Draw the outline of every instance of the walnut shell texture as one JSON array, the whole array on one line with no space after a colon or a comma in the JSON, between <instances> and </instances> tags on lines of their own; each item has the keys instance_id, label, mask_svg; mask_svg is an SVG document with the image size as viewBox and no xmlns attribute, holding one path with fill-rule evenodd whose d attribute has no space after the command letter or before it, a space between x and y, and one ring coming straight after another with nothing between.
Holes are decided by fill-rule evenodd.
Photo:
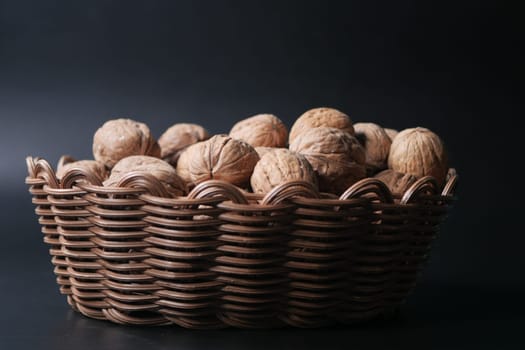
<instances>
[{"instance_id":1,"label":"walnut shell texture","mask_svg":"<svg viewBox=\"0 0 525 350\"><path fill-rule=\"evenodd\" d=\"M147 173L157 178L166 188L172 195L176 196L183 195L186 191L186 186L184 182L177 174L175 169L168 163L158 158L147 156L130 156L120 160L113 168L109 178L104 182L104 186L115 186L121 178L130 172L135 171Z\"/></svg>"},{"instance_id":2,"label":"walnut shell texture","mask_svg":"<svg viewBox=\"0 0 525 350\"><path fill-rule=\"evenodd\" d=\"M391 144L391 140L383 128L376 124L372 123L354 123L355 135L365 149L366 157L366 166L375 170L381 170L387 168L387 161Z\"/></svg>"},{"instance_id":3,"label":"walnut shell texture","mask_svg":"<svg viewBox=\"0 0 525 350\"><path fill-rule=\"evenodd\" d=\"M336 109L325 107L311 109L303 113L295 122L290 130L289 141L290 144L300 135L312 128L329 127L340 129L354 135L354 129L350 117L344 113Z\"/></svg>"},{"instance_id":4,"label":"walnut shell texture","mask_svg":"<svg viewBox=\"0 0 525 350\"><path fill-rule=\"evenodd\" d=\"M419 178L425 176L433 176L437 181L439 185L443 185L448 169L446 152L443 144L438 135L425 128L418 127L402 130L395 138L391 146L388 162L389 168L402 173L411 174Z\"/></svg>"},{"instance_id":5,"label":"walnut shell texture","mask_svg":"<svg viewBox=\"0 0 525 350\"><path fill-rule=\"evenodd\" d=\"M246 142L254 147L258 147L262 146L267 147L285 147L287 142L288 132L284 123L274 115L270 114L259 114L240 121L233 126L229 134L230 137Z\"/></svg>"},{"instance_id":6,"label":"walnut shell texture","mask_svg":"<svg viewBox=\"0 0 525 350\"><path fill-rule=\"evenodd\" d=\"M59 180L64 176L66 172L73 168L79 168L94 174L98 175L101 180L105 180L108 177L109 173L103 162L98 161L94 160L78 160L80 161L75 161L67 163L59 167L56 172L56 175Z\"/></svg>"},{"instance_id":7,"label":"walnut shell texture","mask_svg":"<svg viewBox=\"0 0 525 350\"><path fill-rule=\"evenodd\" d=\"M184 149L188 146L198 142L203 141L209 138L208 132L200 125L188 123L179 123L171 126L161 135L158 141L161 151L160 157L169 163L173 166L176 166L177 161L183 149Z\"/></svg>"},{"instance_id":8,"label":"walnut shell texture","mask_svg":"<svg viewBox=\"0 0 525 350\"><path fill-rule=\"evenodd\" d=\"M406 192L411 185L417 181L417 177L413 175L409 174L405 174L397 172L391 169L387 169L375 175L374 177L384 182L393 194L402 195Z\"/></svg>"},{"instance_id":9,"label":"walnut shell texture","mask_svg":"<svg viewBox=\"0 0 525 350\"><path fill-rule=\"evenodd\" d=\"M365 152L363 148L355 137L347 132L334 128L322 127L308 130L294 141L290 146L290 150L301 154L305 156L312 166L317 175L319 183L319 187L321 191L339 194L343 192L350 186L366 176L365 158L366 160Z\"/></svg>"},{"instance_id":10,"label":"walnut shell texture","mask_svg":"<svg viewBox=\"0 0 525 350\"><path fill-rule=\"evenodd\" d=\"M391 140L392 142L396 136L399 132L398 130L390 128L384 128L384 130L387 134Z\"/></svg>"},{"instance_id":11,"label":"walnut shell texture","mask_svg":"<svg viewBox=\"0 0 525 350\"><path fill-rule=\"evenodd\" d=\"M273 147L255 147L255 149L261 159L266 153L267 153L276 149L280 149L279 148Z\"/></svg>"},{"instance_id":12,"label":"walnut shell texture","mask_svg":"<svg viewBox=\"0 0 525 350\"><path fill-rule=\"evenodd\" d=\"M191 186L193 185L190 170L190 164L194 156L198 155L198 151L195 151L194 148L199 147L200 142L189 146L182 150L177 162L176 171L179 177L187 184Z\"/></svg>"},{"instance_id":13,"label":"walnut shell texture","mask_svg":"<svg viewBox=\"0 0 525 350\"><path fill-rule=\"evenodd\" d=\"M146 124L129 119L125 119L121 118L108 121L99 128L94 135L93 142L93 152L95 160L103 162L108 168L112 168L120 159L133 155L147 155L156 157L160 157L160 148Z\"/></svg>"},{"instance_id":14,"label":"walnut shell texture","mask_svg":"<svg viewBox=\"0 0 525 350\"><path fill-rule=\"evenodd\" d=\"M226 181L241 187L247 185L254 168L259 159L258 155L254 148L244 141L234 139L226 135L215 135L208 140L197 143L189 147L181 154L177 167L177 173L184 179L189 179L191 183L195 185L201 182L211 179L216 179Z\"/></svg>"},{"instance_id":15,"label":"walnut shell texture","mask_svg":"<svg viewBox=\"0 0 525 350\"><path fill-rule=\"evenodd\" d=\"M317 185L317 180L313 168L305 157L297 153L292 152L287 149L281 148L275 148L264 155L255 166L251 179L251 184L252 188L255 193L266 193L276 186L288 181L305 181Z\"/></svg>"}]
</instances>

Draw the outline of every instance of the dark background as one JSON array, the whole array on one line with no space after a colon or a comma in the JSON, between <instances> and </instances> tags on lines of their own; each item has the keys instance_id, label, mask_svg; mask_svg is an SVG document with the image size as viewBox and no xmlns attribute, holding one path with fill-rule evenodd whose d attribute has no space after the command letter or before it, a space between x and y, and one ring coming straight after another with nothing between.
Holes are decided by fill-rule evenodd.
<instances>
[{"instance_id":1,"label":"dark background","mask_svg":"<svg viewBox=\"0 0 525 350\"><path fill-rule=\"evenodd\" d=\"M520 175L517 167L522 149L522 103L521 90L523 56L518 54L523 34L518 11L499 2L395 1L0 1L0 178L2 237L0 248L0 294L4 310L0 314L0 348L56 348L82 345L131 349L136 347L260 348L379 346L449 348L519 348L525 344L521 334L525 321L523 304L525 260L522 253L525 242L518 203ZM289 125L306 109L321 106L332 106L348 113L354 121L371 121L396 129L423 125L438 133L446 143L452 164L461 176L458 202L443 228L419 287L397 321L352 328L307 331L287 330L264 332L239 331L195 332L174 328L142 329L89 320L70 311L54 283L52 269L25 183L25 155L42 156L54 164L65 152L79 159L91 157L92 134L105 120L123 116L146 122L157 137L171 124L184 121L203 124L211 133L228 132L233 122L261 112L274 113Z\"/></svg>"}]
</instances>

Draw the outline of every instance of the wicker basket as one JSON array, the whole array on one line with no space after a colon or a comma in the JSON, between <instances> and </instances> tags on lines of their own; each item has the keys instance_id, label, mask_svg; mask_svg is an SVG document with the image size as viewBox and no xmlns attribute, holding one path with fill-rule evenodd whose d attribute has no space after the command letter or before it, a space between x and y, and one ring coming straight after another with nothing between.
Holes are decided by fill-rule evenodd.
<instances>
[{"instance_id":1,"label":"wicker basket","mask_svg":"<svg viewBox=\"0 0 525 350\"><path fill-rule=\"evenodd\" d=\"M123 324L150 325L176 324L186 328L217 328L229 326L247 328L269 328L289 325L297 327L319 327L339 323L356 323L391 314L400 306L412 290L441 223L454 199L452 195L457 181L454 170L450 174L442 192L431 177L421 178L400 198L394 198L382 182L369 178L356 183L339 198L318 192L307 183L293 182L279 186L262 198L247 193L227 183L213 180L200 184L186 197L172 198L154 177L137 173L128 174L116 187L103 187L97 176L73 168L59 181L50 165L43 159L27 158L29 175L26 179L52 260L60 289L73 309L89 317Z\"/></svg>"}]
</instances>

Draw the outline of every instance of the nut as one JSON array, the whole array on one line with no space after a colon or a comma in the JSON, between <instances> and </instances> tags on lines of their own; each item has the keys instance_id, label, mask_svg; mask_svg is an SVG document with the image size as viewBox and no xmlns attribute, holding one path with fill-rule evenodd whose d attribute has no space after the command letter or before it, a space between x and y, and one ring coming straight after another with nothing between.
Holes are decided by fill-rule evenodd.
<instances>
[{"instance_id":1,"label":"nut","mask_svg":"<svg viewBox=\"0 0 525 350\"><path fill-rule=\"evenodd\" d=\"M413 183L417 181L417 177L413 175L409 174L405 174L397 172L391 169L387 169L375 175L374 177L384 182L393 194L403 195Z\"/></svg>"},{"instance_id":2,"label":"nut","mask_svg":"<svg viewBox=\"0 0 525 350\"><path fill-rule=\"evenodd\" d=\"M258 155L254 148L244 141L233 139L226 135L216 135L206 141L200 142L193 145L184 150L179 159L177 166L177 174L194 185L207 180L212 179L224 180L238 186L243 186L247 185L254 168L259 159Z\"/></svg>"},{"instance_id":3,"label":"nut","mask_svg":"<svg viewBox=\"0 0 525 350\"><path fill-rule=\"evenodd\" d=\"M448 170L447 161L447 157L444 146L438 135L425 128L418 127L403 130L397 135L392 143L389 155L388 164L390 168L398 172L411 174L417 177L432 176L435 178L439 185L443 184Z\"/></svg>"},{"instance_id":4,"label":"nut","mask_svg":"<svg viewBox=\"0 0 525 350\"><path fill-rule=\"evenodd\" d=\"M177 175L187 184L191 187L193 185L192 183L190 171L190 163L193 157L198 154L197 151L192 150L201 143L200 142L189 146L182 150L177 162L176 169Z\"/></svg>"},{"instance_id":5,"label":"nut","mask_svg":"<svg viewBox=\"0 0 525 350\"><path fill-rule=\"evenodd\" d=\"M366 164L373 174L376 170L381 170L387 168L387 160L391 144L391 140L382 127L373 123L356 123L354 125L356 137L365 149L366 159Z\"/></svg>"},{"instance_id":6,"label":"nut","mask_svg":"<svg viewBox=\"0 0 525 350\"><path fill-rule=\"evenodd\" d=\"M200 125L187 123L179 123L173 125L164 132L160 137L158 141L161 151L160 157L173 166L176 166L179 157L183 149L184 149L188 146L198 142L203 141L209 138L208 132Z\"/></svg>"},{"instance_id":7,"label":"nut","mask_svg":"<svg viewBox=\"0 0 525 350\"><path fill-rule=\"evenodd\" d=\"M70 169L75 168L80 168L88 172L95 174L102 180L106 179L109 173L108 171L102 162L94 160L81 160L77 161L74 161L63 165L59 167L56 172L56 176L60 181L63 177Z\"/></svg>"},{"instance_id":8,"label":"nut","mask_svg":"<svg viewBox=\"0 0 525 350\"><path fill-rule=\"evenodd\" d=\"M399 132L398 130L389 128L384 128L384 130L387 134L391 140L392 142L396 136Z\"/></svg>"},{"instance_id":9,"label":"nut","mask_svg":"<svg viewBox=\"0 0 525 350\"><path fill-rule=\"evenodd\" d=\"M270 114L259 114L240 121L234 125L229 134L230 137L236 139L244 141L254 147L264 146L267 147L285 147L287 142L288 132L286 127L282 121L274 115Z\"/></svg>"},{"instance_id":10,"label":"nut","mask_svg":"<svg viewBox=\"0 0 525 350\"><path fill-rule=\"evenodd\" d=\"M283 148L275 148L264 155L255 166L251 179L251 184L252 188L255 193L267 193L274 187L288 181L297 181L295 180L305 181L317 185L316 176L312 167L306 158L299 154L295 153Z\"/></svg>"},{"instance_id":11,"label":"nut","mask_svg":"<svg viewBox=\"0 0 525 350\"><path fill-rule=\"evenodd\" d=\"M339 194L343 192L350 186L366 176L365 159L365 151L356 138L347 132L335 128L321 127L308 130L295 140L290 146L290 150L301 154L305 156L312 166L317 175L319 183L319 187L321 191Z\"/></svg>"},{"instance_id":12,"label":"nut","mask_svg":"<svg viewBox=\"0 0 525 350\"><path fill-rule=\"evenodd\" d=\"M307 111L300 116L293 125L290 131L289 143L291 144L297 137L312 128L329 127L340 129L354 135L354 130L351 119L347 115L340 111L332 108L322 107L320 108L315 108Z\"/></svg>"},{"instance_id":13,"label":"nut","mask_svg":"<svg viewBox=\"0 0 525 350\"><path fill-rule=\"evenodd\" d=\"M160 148L151 134L149 129L145 124L129 119L117 119L108 121L96 131L93 141L93 152L95 160L103 162L107 168L111 168L121 159L133 155L148 155L156 157L160 157Z\"/></svg>"},{"instance_id":14,"label":"nut","mask_svg":"<svg viewBox=\"0 0 525 350\"><path fill-rule=\"evenodd\" d=\"M129 172L135 171L147 173L157 178L166 188L172 195L176 196L183 195L186 191L186 187L184 182L177 174L174 168L168 163L158 158L147 156L130 156L120 160L113 168L109 178L104 182L104 186L114 186Z\"/></svg>"},{"instance_id":15,"label":"nut","mask_svg":"<svg viewBox=\"0 0 525 350\"><path fill-rule=\"evenodd\" d=\"M266 153L267 153L271 151L280 148L272 147L255 147L255 149L261 159Z\"/></svg>"}]
</instances>

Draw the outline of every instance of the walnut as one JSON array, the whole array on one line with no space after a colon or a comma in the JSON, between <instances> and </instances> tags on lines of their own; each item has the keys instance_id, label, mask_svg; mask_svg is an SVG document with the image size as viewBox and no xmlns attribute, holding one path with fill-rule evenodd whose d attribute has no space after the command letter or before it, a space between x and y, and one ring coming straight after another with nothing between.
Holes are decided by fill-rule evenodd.
<instances>
[{"instance_id":1,"label":"walnut","mask_svg":"<svg viewBox=\"0 0 525 350\"><path fill-rule=\"evenodd\" d=\"M255 149L261 159L266 153L267 153L276 149L280 149L281 148L271 147L255 147Z\"/></svg>"},{"instance_id":2,"label":"walnut","mask_svg":"<svg viewBox=\"0 0 525 350\"><path fill-rule=\"evenodd\" d=\"M384 130L387 134L391 140L392 142L396 136L399 132L398 130L389 128L384 128Z\"/></svg>"},{"instance_id":3,"label":"walnut","mask_svg":"<svg viewBox=\"0 0 525 350\"><path fill-rule=\"evenodd\" d=\"M319 183L319 187L321 191L339 194L343 192L350 186L366 176L365 159L365 152L363 148L355 137L347 132L334 128L321 127L308 130L295 140L290 146L290 150L301 154L305 156L312 166L317 175Z\"/></svg>"},{"instance_id":4,"label":"walnut","mask_svg":"<svg viewBox=\"0 0 525 350\"><path fill-rule=\"evenodd\" d=\"M190 170L190 164L194 156L198 154L198 151L193 150L198 146L199 147L201 142L198 142L183 149L177 161L176 170L177 174L185 183L189 185L193 185Z\"/></svg>"},{"instance_id":5,"label":"walnut","mask_svg":"<svg viewBox=\"0 0 525 350\"><path fill-rule=\"evenodd\" d=\"M206 180L213 179L223 180L238 186L242 186L247 185L254 168L259 159L258 155L254 148L244 141L233 139L226 135L216 135L206 141L200 142L193 145L184 150L179 159L177 166L177 173L184 179L195 185Z\"/></svg>"},{"instance_id":6,"label":"walnut","mask_svg":"<svg viewBox=\"0 0 525 350\"><path fill-rule=\"evenodd\" d=\"M326 127L331 127L343 130L353 135L354 134L354 130L351 119L347 115L340 111L332 108L323 107L309 110L302 114L294 123L290 131L289 141L290 145L299 135L313 128Z\"/></svg>"},{"instance_id":7,"label":"walnut","mask_svg":"<svg viewBox=\"0 0 525 350\"><path fill-rule=\"evenodd\" d=\"M157 178L166 188L172 195L177 196L184 194L186 191L186 187L184 182L177 174L174 168L169 163L157 158L149 156L130 156L120 160L113 168L111 171L110 177L104 182L104 186L115 186L128 172L137 171L147 173Z\"/></svg>"},{"instance_id":8,"label":"walnut","mask_svg":"<svg viewBox=\"0 0 525 350\"><path fill-rule=\"evenodd\" d=\"M209 139L209 134L201 125L186 123L179 123L173 125L164 132L160 137L158 141L161 149L161 158L169 163L173 166L176 166L177 161L183 149L192 144Z\"/></svg>"},{"instance_id":9,"label":"walnut","mask_svg":"<svg viewBox=\"0 0 525 350\"><path fill-rule=\"evenodd\" d=\"M56 177L60 180L64 176L66 172L73 168L80 168L95 174L99 176L99 178L103 180L107 178L109 173L107 169L103 163L99 161L93 160L78 160L80 161L75 161L67 163L63 165L59 166L56 172Z\"/></svg>"},{"instance_id":10,"label":"walnut","mask_svg":"<svg viewBox=\"0 0 525 350\"><path fill-rule=\"evenodd\" d=\"M389 155L388 164L390 168L398 172L411 174L417 177L432 176L437 180L438 184L443 185L448 170L447 161L447 157L444 146L438 135L425 128L418 127L403 130L397 135L392 143Z\"/></svg>"},{"instance_id":11,"label":"walnut","mask_svg":"<svg viewBox=\"0 0 525 350\"><path fill-rule=\"evenodd\" d=\"M93 152L95 160L103 162L108 168L112 168L120 159L133 155L148 155L156 157L160 157L160 148L156 141L151 134L149 128L143 123L137 122L130 119L117 119L108 121L96 131L93 141Z\"/></svg>"},{"instance_id":12,"label":"walnut","mask_svg":"<svg viewBox=\"0 0 525 350\"><path fill-rule=\"evenodd\" d=\"M244 141L254 147L264 146L267 147L285 147L287 142L288 132L286 127L282 121L274 115L270 114L259 114L240 121L233 126L229 134L232 138Z\"/></svg>"},{"instance_id":13,"label":"walnut","mask_svg":"<svg viewBox=\"0 0 525 350\"><path fill-rule=\"evenodd\" d=\"M306 158L298 153L294 153L285 148L275 148L264 155L255 166L251 179L251 184L252 188L255 193L267 193L274 187L285 182L290 181L302 180L310 183L317 184L316 176L312 167Z\"/></svg>"},{"instance_id":14,"label":"walnut","mask_svg":"<svg viewBox=\"0 0 525 350\"><path fill-rule=\"evenodd\" d=\"M387 169L375 175L374 177L384 182L393 194L403 195L413 183L417 181L417 177L413 175L409 174L405 174L397 172L391 169Z\"/></svg>"},{"instance_id":15,"label":"walnut","mask_svg":"<svg viewBox=\"0 0 525 350\"><path fill-rule=\"evenodd\" d=\"M373 123L354 123L355 135L365 149L366 159L366 164L373 174L377 170L381 170L387 168L387 160L391 144L391 140L382 127Z\"/></svg>"}]
</instances>

